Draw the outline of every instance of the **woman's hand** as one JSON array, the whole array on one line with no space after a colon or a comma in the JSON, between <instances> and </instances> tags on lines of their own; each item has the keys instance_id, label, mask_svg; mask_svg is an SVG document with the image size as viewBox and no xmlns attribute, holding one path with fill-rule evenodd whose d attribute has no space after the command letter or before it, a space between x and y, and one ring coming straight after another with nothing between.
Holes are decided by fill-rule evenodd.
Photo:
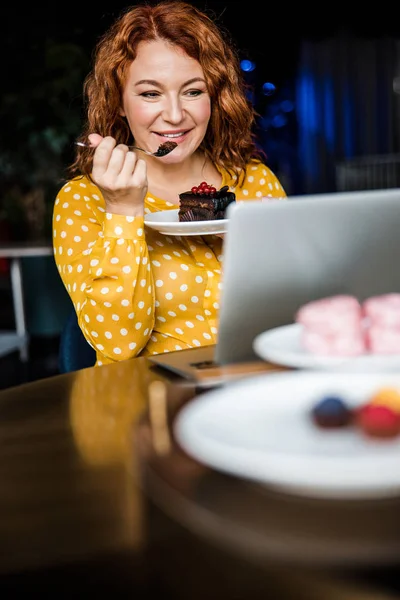
<instances>
[{"instance_id":1,"label":"woman's hand","mask_svg":"<svg viewBox=\"0 0 400 600\"><path fill-rule=\"evenodd\" d=\"M92 178L103 194L107 212L131 216L144 216L144 201L148 186L146 164L144 160L137 157L136 153L129 150L125 144L116 144L115 139L109 136L103 137L95 133L88 136L91 146L95 148L93 160Z\"/></svg>"}]
</instances>

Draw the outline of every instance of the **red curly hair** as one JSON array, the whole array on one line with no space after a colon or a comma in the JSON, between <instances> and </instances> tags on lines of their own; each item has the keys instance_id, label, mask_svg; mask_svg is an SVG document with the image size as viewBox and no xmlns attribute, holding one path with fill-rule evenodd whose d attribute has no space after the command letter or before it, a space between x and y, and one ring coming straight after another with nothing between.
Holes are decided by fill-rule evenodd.
<instances>
[{"instance_id":1,"label":"red curly hair","mask_svg":"<svg viewBox=\"0 0 400 600\"><path fill-rule=\"evenodd\" d=\"M120 114L123 91L130 65L136 58L138 45L142 42L165 40L177 46L200 64L203 70L211 103L211 116L207 131L200 148L213 164L228 171L232 175L237 174L240 183L245 174L246 165L252 160L262 160L263 153L256 147L253 130L256 114L246 95L247 87L242 77L239 59L232 43L228 43L228 34L221 29L204 13L186 2L166 0L153 5L146 4L127 8L98 42L94 54L94 67L84 81L84 93L87 110L87 120L80 139L84 141L89 133L96 132L103 136L112 136L120 143L135 144L127 121ZM93 152L79 146L76 159L69 169L70 177L84 174L89 177L92 169Z\"/></svg>"}]
</instances>

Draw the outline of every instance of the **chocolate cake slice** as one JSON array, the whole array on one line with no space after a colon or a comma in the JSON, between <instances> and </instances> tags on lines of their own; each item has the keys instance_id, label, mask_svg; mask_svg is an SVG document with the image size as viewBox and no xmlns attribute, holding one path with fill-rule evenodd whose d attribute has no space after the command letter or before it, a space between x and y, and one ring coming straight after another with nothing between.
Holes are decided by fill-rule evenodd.
<instances>
[{"instance_id":1,"label":"chocolate cake slice","mask_svg":"<svg viewBox=\"0 0 400 600\"><path fill-rule=\"evenodd\" d=\"M202 182L198 187L194 187L190 190L179 195L180 202L179 213L179 221L195 221L216 220L225 218L225 212L227 207L231 202L235 202L236 198L234 193L229 191L229 186L223 186L218 192L214 186L209 186L206 182Z\"/></svg>"}]
</instances>

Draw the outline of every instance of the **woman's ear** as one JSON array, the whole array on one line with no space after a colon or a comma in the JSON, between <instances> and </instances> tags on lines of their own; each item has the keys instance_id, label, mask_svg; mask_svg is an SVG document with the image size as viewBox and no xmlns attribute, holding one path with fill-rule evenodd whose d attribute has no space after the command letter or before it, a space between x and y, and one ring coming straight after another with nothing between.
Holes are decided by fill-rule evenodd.
<instances>
[{"instance_id":1,"label":"woman's ear","mask_svg":"<svg viewBox=\"0 0 400 600\"><path fill-rule=\"evenodd\" d=\"M123 117L126 117L126 114L123 108L124 107L120 107L119 111L119 115Z\"/></svg>"}]
</instances>

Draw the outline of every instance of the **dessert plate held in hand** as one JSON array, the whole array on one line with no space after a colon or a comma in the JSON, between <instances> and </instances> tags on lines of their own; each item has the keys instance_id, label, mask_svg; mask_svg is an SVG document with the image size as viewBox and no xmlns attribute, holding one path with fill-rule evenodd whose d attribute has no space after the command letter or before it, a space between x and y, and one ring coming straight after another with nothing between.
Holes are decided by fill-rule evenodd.
<instances>
[{"instance_id":1,"label":"dessert plate held in hand","mask_svg":"<svg viewBox=\"0 0 400 600\"><path fill-rule=\"evenodd\" d=\"M256 481L293 494L312 497L365 499L400 495L400 436L386 440L369 438L352 425L340 429L324 430L316 426L310 414L316 403L326 396L337 395L344 398L349 407L355 409L366 403L382 387L395 387L400 390L400 375L391 373L343 373L304 371L262 375L230 384L198 396L184 406L178 414L174 426L177 441L190 456L215 469L246 479Z\"/></svg>"},{"instance_id":2,"label":"dessert plate held in hand","mask_svg":"<svg viewBox=\"0 0 400 600\"><path fill-rule=\"evenodd\" d=\"M170 210L162 211L146 214L144 218L145 225L165 235L180 236L211 235L226 233L227 227L228 219L211 220L203 221L194 221L180 222L178 214L179 209L172 209Z\"/></svg>"},{"instance_id":3,"label":"dessert plate held in hand","mask_svg":"<svg viewBox=\"0 0 400 600\"><path fill-rule=\"evenodd\" d=\"M351 357L326 356L313 354L302 347L301 338L302 325L296 323L267 330L256 337L253 343L253 348L256 354L264 360L280 365L293 368L334 370L347 371L396 371L400 369L400 355L367 354Z\"/></svg>"}]
</instances>

